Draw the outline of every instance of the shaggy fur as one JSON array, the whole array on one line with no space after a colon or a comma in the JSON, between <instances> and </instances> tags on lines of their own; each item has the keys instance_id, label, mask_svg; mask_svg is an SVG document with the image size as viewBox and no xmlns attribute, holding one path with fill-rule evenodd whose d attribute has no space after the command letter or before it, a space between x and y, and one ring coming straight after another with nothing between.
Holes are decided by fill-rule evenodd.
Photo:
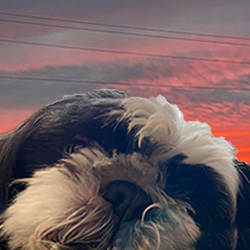
<instances>
[{"instance_id":1,"label":"shaggy fur","mask_svg":"<svg viewBox=\"0 0 250 250\"><path fill-rule=\"evenodd\" d=\"M12 131L0 136L0 165L1 225L2 249L43 250L78 250L82 249L119 250L246 250L250 248L250 216L248 210L250 206L250 190L248 178L250 173L247 165L236 161L234 147L223 139L213 137L209 125L196 122L186 122L177 106L170 104L161 96L149 99L137 98L126 98L124 93L113 90L100 90L80 95L68 96L60 101L45 107Z\"/></svg>"}]
</instances>

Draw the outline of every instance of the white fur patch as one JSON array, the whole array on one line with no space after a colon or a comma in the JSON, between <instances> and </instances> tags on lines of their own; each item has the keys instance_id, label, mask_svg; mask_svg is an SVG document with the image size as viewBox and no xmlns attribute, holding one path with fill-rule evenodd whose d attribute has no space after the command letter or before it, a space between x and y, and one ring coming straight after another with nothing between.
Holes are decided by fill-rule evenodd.
<instances>
[{"instance_id":1,"label":"white fur patch","mask_svg":"<svg viewBox=\"0 0 250 250\"><path fill-rule=\"evenodd\" d=\"M169 104L164 97L160 96L156 98L147 99L139 98L128 98L123 101L123 105L125 109L125 113L121 114L121 118L117 121L119 122L124 119L129 120L129 130L137 126L141 126L137 134L139 147L140 146L144 138L149 138L154 143L161 145L160 149L155 153L153 161L156 161L159 163L165 162L172 157L179 154L184 154L189 157L184 162L191 164L204 164L211 167L215 171L221 175L233 199L234 205L236 207L236 199L239 183L239 179L238 174L233 162L235 158L235 148L222 137L216 138L212 135L210 127L206 124L198 122L187 122L183 119L183 115L176 105ZM157 166L156 162L153 164Z\"/></svg>"},{"instance_id":2,"label":"white fur patch","mask_svg":"<svg viewBox=\"0 0 250 250\"><path fill-rule=\"evenodd\" d=\"M114 226L114 221L111 205L99 196L99 183L89 170L92 162L86 157L89 156L95 159L92 155L101 154L97 150L91 154L89 148L85 155L75 154L73 158L67 159L53 167L37 171L34 176L26 180L28 187L18 195L14 202L6 211L3 216L5 221L2 225L2 233L10 237L9 246L11 250L19 247L23 250L29 250L33 249L37 250L58 249L62 246L73 243L86 244L91 240L101 243L107 243L112 234L111 232ZM63 166L67 164L71 167L68 169Z\"/></svg>"}]
</instances>

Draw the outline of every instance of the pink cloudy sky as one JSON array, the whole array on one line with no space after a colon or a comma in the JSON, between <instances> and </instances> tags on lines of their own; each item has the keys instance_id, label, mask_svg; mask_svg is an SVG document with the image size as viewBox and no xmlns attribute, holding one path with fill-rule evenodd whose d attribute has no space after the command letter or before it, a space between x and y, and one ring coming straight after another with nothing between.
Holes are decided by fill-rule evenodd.
<instances>
[{"instance_id":1,"label":"pink cloudy sky","mask_svg":"<svg viewBox=\"0 0 250 250\"><path fill-rule=\"evenodd\" d=\"M249 0L163 0L156 1L148 0L141 1L131 0L55 0L51 1L47 0L40 1L32 0L2 0L0 14L0 133L6 132L14 128L35 111L47 104L57 100L66 94L81 93L99 88L114 88L126 91L128 96L137 96L148 97L160 94L164 96L171 102L177 104L184 114L185 120L196 120L209 123L215 136L223 136L233 144L238 150L238 159L250 162L250 4ZM3 38L9 40L52 44L112 50L116 50L173 56L207 58L242 61L247 62L243 64L210 62L115 54L24 45L3 42ZM216 37L189 36L180 34L138 31L119 28L112 28L64 22L33 19L3 15L3 13L10 13L75 20L117 25L136 26L144 28L153 28L177 31L223 35L233 37L244 37L249 39L223 39ZM61 25L82 28L102 29L114 31L133 32L150 35L212 40L224 42L225 44L184 41L179 40L106 33L63 28L12 23L10 20ZM102 82L121 82L130 83L130 86L113 84L94 84L77 82L29 81L1 78L5 76L42 78L46 79L69 79ZM242 45L230 46L225 43L237 43Z\"/></svg>"}]
</instances>

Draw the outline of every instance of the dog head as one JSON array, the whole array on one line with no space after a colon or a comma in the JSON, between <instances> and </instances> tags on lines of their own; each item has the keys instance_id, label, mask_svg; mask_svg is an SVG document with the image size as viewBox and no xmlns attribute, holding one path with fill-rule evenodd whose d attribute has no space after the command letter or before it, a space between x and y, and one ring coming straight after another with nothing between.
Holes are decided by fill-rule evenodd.
<instances>
[{"instance_id":1,"label":"dog head","mask_svg":"<svg viewBox=\"0 0 250 250\"><path fill-rule=\"evenodd\" d=\"M2 217L1 234L9 249L40 250L56 249L61 250L100 249L121 250L125 249L138 250L158 249L185 250L205 249L232 250L239 246L239 231L248 227L245 216L247 209L246 199L240 198L248 192L242 183L247 180L241 173L247 167L236 161L234 147L223 139L212 137L209 125L196 122L186 122L177 106L170 104L161 96L149 99L137 98L127 98L124 93L113 90L100 90L80 95L67 96L62 100L47 106L36 113L12 131L0 136L1 192Z\"/></svg>"}]
</instances>

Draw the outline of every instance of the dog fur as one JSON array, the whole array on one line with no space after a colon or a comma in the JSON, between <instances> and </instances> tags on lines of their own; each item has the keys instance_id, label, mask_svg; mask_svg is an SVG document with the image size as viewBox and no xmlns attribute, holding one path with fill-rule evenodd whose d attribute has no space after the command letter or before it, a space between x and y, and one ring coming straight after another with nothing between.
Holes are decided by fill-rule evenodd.
<instances>
[{"instance_id":1,"label":"dog fur","mask_svg":"<svg viewBox=\"0 0 250 250\"><path fill-rule=\"evenodd\" d=\"M78 250L82 249L143 250L155 249L160 250L244 250L250 249L250 187L248 179L250 172L247 165L236 160L234 147L222 137L216 139L212 134L209 125L198 122L186 122L177 106L169 103L161 96L149 99L139 98L127 98L124 93L114 90L98 90L86 94L69 96L40 110L9 133L0 135L0 169L1 225L2 249L21 250ZM127 199L118 205L120 196L132 193ZM126 209L121 208L126 202Z\"/></svg>"}]
</instances>

